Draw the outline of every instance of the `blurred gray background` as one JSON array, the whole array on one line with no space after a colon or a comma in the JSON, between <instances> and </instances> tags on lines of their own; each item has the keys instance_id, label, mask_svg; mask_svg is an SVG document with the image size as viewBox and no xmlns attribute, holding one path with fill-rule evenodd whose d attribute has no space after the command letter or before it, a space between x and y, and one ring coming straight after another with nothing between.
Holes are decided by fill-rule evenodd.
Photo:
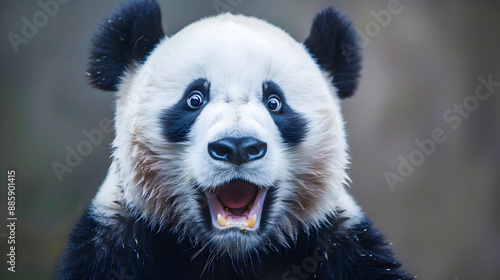
<instances>
[{"instance_id":1,"label":"blurred gray background","mask_svg":"<svg viewBox=\"0 0 500 280\"><path fill-rule=\"evenodd\" d=\"M388 1L253 1L249 0L183 1L161 0L165 33L172 35L186 25L202 17L225 11L260 17L284 29L300 42L306 38L313 18L320 9L329 5L338 7L348 14L365 36L363 77L356 95L343 103L352 159L352 193L375 224L386 236L406 270L426 280L500 279L500 95L500 87L493 86L488 97L478 101L474 95L480 76L500 82L500 1L417 1L401 0L396 12L384 22L376 19L381 10L388 11ZM89 43L98 23L123 1L70 1L44 20L42 7L35 1L11 1L0 1L0 53L1 174L0 206L0 279L51 279L70 230L89 203L103 179L110 163L110 144L114 133L104 133L104 137L78 165L58 179L52 165L55 161L65 165L68 149L75 149L86 138L81 131L98 129L100 120L113 117L113 93L99 91L88 86L84 73ZM9 167L17 170L17 262L15 275L7 271L6 260L7 174ZM420 159L416 142L431 138L434 129L441 129L447 137L445 143L437 143L434 151ZM386 179L387 172L397 175L400 162L412 159L418 161L411 175L400 178L392 187ZM29 22L38 24L37 30L15 48L7 35L13 33L21 36L25 17ZM466 102L463 116L450 110ZM480 92L487 95L488 89L483 86Z\"/></svg>"}]
</instances>

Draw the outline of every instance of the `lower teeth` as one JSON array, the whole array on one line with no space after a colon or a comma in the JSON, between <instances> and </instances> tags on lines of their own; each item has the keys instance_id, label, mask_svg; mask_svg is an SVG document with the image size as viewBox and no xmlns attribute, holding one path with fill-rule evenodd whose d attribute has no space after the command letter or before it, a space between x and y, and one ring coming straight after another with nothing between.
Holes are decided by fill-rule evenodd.
<instances>
[{"instance_id":1,"label":"lower teeth","mask_svg":"<svg viewBox=\"0 0 500 280\"><path fill-rule=\"evenodd\" d=\"M252 229L255 225L257 219L257 215L256 214L249 218L244 222L240 222L228 221L228 219L223 217L221 214L218 214L217 216L217 220L220 227L225 227L233 225L239 225L248 228Z\"/></svg>"}]
</instances>

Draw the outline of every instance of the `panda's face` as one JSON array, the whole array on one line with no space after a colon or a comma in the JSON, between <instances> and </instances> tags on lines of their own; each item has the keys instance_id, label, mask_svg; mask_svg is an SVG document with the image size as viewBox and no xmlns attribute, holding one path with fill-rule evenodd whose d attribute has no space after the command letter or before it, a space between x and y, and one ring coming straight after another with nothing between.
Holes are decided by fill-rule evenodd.
<instances>
[{"instance_id":1,"label":"panda's face","mask_svg":"<svg viewBox=\"0 0 500 280\"><path fill-rule=\"evenodd\" d=\"M284 242L294 237L299 226L308 227L322 223L326 213L333 214L335 208L332 202L346 177L344 172L346 160L343 124L334 90L306 50L281 30L262 21L240 16L225 15L197 22L159 44L146 61L123 85L118 97L116 156L122 155L126 164L121 169L133 178L134 184L125 191L125 200L139 213L152 222L188 235L197 242L208 244L219 252L243 254L276 245L274 241Z\"/></svg>"},{"instance_id":2,"label":"panda's face","mask_svg":"<svg viewBox=\"0 0 500 280\"><path fill-rule=\"evenodd\" d=\"M117 215L133 215L149 222L152 227L174 231L182 240L186 235L193 244L216 255L227 253L238 258L260 252L285 247L296 237L299 230L307 230L326 222L329 216L335 215L347 176L345 171L348 163L342 117L340 111L340 98L353 94L360 67L356 36L348 20L337 10L328 8L318 14L311 29L311 33L303 44L296 42L282 30L258 19L227 14L201 20L188 26L168 39L162 34L160 9L154 0L129 2L107 19L94 40L87 74L95 88L117 91L116 132L111 172L113 176L96 197L96 205L104 216L114 216L109 207L115 199L124 202L124 210ZM108 200L107 195L113 193L115 187L121 193Z\"/></svg>"}]
</instances>

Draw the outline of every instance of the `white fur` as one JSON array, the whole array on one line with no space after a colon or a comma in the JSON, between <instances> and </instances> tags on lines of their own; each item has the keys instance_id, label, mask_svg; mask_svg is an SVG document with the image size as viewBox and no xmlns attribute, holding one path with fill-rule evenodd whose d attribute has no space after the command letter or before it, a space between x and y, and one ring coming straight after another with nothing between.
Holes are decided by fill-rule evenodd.
<instances>
[{"instance_id":1,"label":"white fur","mask_svg":"<svg viewBox=\"0 0 500 280\"><path fill-rule=\"evenodd\" d=\"M124 210L110 206L111 200L120 199L120 190L114 186L119 182L123 185L123 204L154 225L165 226L182 233L191 232L191 237L195 242L208 243L207 236L214 237L212 229L201 228L202 220L196 185L202 190L215 187L237 177L248 180L258 185L276 188L278 200L271 206L269 221L275 225L275 231L265 237L254 235L218 235L209 242L219 253L228 249L230 244L236 244L241 252L258 250L263 241L276 239L280 242L296 236L299 224L308 229L326 223L328 215L335 215L338 209L347 210L340 215L350 217L352 225L360 218L361 211L346 191L348 158L343 121L339 100L328 76L320 70L303 46L295 41L282 30L258 19L225 14L199 21L188 26L175 35L162 41L151 54L144 65L133 68L125 76L119 90L117 102L114 163L106 180L94 201L95 209L105 217ZM210 100L195 123L185 143L169 143L162 133L159 115L178 102L189 84L197 78L205 78L211 83ZM280 86L290 107L308 121L308 131L303 142L292 148L283 143L278 129L262 101L262 82L272 80ZM213 160L206 151L208 143L226 137L254 137L268 144L267 155L259 160L237 167L227 163ZM193 234L200 231L204 232L205 236Z\"/></svg>"}]
</instances>

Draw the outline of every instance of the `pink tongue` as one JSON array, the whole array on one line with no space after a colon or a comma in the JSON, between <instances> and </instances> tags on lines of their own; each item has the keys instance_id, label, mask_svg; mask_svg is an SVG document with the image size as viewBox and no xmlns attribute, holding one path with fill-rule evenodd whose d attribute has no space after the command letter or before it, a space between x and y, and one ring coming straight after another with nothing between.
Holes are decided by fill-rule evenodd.
<instances>
[{"instance_id":1,"label":"pink tongue","mask_svg":"<svg viewBox=\"0 0 500 280\"><path fill-rule=\"evenodd\" d=\"M236 209L243 208L250 204L250 203L254 198L257 192L257 187L254 185L248 182L240 180L233 180L220 188L216 193L219 200L223 205L229 208Z\"/></svg>"}]
</instances>

